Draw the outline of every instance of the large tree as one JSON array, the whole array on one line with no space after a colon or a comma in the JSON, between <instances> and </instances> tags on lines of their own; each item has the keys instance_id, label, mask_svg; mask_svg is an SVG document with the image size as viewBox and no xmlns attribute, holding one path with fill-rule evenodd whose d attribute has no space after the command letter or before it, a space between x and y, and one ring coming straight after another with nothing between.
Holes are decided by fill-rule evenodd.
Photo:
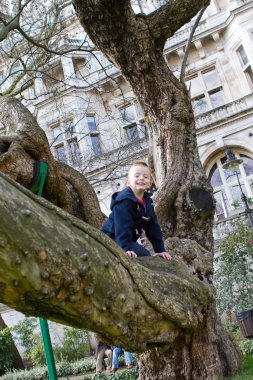
<instances>
[{"instance_id":1,"label":"large tree","mask_svg":"<svg viewBox=\"0 0 253 380\"><path fill-rule=\"evenodd\" d=\"M97 331L108 341L134 351L144 352L140 357L140 379L213 379L234 372L240 361L240 354L230 337L224 331L215 310L215 294L211 280L213 255L212 225L214 207L212 193L199 159L196 140L194 118L188 93L185 85L176 79L164 60L163 51L166 40L188 21L202 8L208 4L207 0L181 0L169 1L151 14L135 14L129 0L73 0L77 14L84 28L94 43L121 71L132 87L144 110L150 138L150 160L158 189L156 197L156 210L166 238L166 248L174 254L174 262L168 263L156 258L130 259L112 242L97 230L40 200L6 178L1 176L0 267L1 282L0 301L28 314L37 315ZM103 219L93 192L86 180L79 173L53 160L45 135L29 112L15 99L1 97L0 102L0 120L7 128L10 134L0 139L0 169L24 186L30 187L34 160L47 161L49 165L49 173L43 197L97 228Z\"/></svg>"}]
</instances>

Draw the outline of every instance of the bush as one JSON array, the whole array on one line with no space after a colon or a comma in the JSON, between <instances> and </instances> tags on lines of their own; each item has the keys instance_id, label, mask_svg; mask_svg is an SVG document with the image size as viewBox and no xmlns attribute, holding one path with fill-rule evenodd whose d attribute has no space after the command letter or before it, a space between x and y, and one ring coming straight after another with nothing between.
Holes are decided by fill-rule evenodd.
<instances>
[{"instance_id":1,"label":"bush","mask_svg":"<svg viewBox=\"0 0 253 380\"><path fill-rule=\"evenodd\" d=\"M137 380L139 375L139 372L137 368L132 368L134 369L123 371L125 372L120 372L109 375L107 379L110 380Z\"/></svg>"},{"instance_id":2,"label":"bush","mask_svg":"<svg viewBox=\"0 0 253 380\"><path fill-rule=\"evenodd\" d=\"M57 375L60 377L66 377L64 376L74 375L91 371L94 371L96 366L95 357L85 358L85 359L70 363L66 362L63 362L56 364ZM29 370L25 370L17 371L10 372L1 377L0 378L2 380L48 380L48 371L46 366L43 367L37 367Z\"/></svg>"},{"instance_id":3,"label":"bush","mask_svg":"<svg viewBox=\"0 0 253 380\"><path fill-rule=\"evenodd\" d=\"M38 320L35 318L26 318L12 328L12 330L16 336L20 345L25 349L24 356L35 366L41 366L46 365L46 361L41 333L35 331L39 329L38 324ZM69 327L65 327L64 330L63 343L60 345L53 345L54 358L56 363L64 361L72 362L89 355L89 345L88 334L85 330L81 330Z\"/></svg>"},{"instance_id":4,"label":"bush","mask_svg":"<svg viewBox=\"0 0 253 380\"><path fill-rule=\"evenodd\" d=\"M89 355L90 348L89 347L88 333L84 330L77 329L73 328L65 327L64 330L63 344L59 346L54 346L54 354L57 362L62 360L72 362L82 358Z\"/></svg>"},{"instance_id":5,"label":"bush","mask_svg":"<svg viewBox=\"0 0 253 380\"><path fill-rule=\"evenodd\" d=\"M230 321L223 324L223 325L225 329L234 335L236 335L240 334L240 329L238 323L234 321Z\"/></svg>"},{"instance_id":6,"label":"bush","mask_svg":"<svg viewBox=\"0 0 253 380\"><path fill-rule=\"evenodd\" d=\"M248 341L244 341L240 343L240 347L242 351L244 356L249 355L253 355L253 340L246 340Z\"/></svg>"},{"instance_id":7,"label":"bush","mask_svg":"<svg viewBox=\"0 0 253 380\"><path fill-rule=\"evenodd\" d=\"M45 366L46 364L46 360L42 338L41 336L37 335L36 338L36 342L29 351L26 351L25 356L29 361L31 361L34 366Z\"/></svg>"},{"instance_id":8,"label":"bush","mask_svg":"<svg viewBox=\"0 0 253 380\"><path fill-rule=\"evenodd\" d=\"M38 320L35 318L25 318L16 325L11 329L14 333L17 339L19 344L24 348L25 352L29 352L29 350L31 350L33 346L37 344L38 340L38 334L33 333L37 327L38 329Z\"/></svg>"},{"instance_id":9,"label":"bush","mask_svg":"<svg viewBox=\"0 0 253 380\"><path fill-rule=\"evenodd\" d=\"M241 311L251 309L253 302L253 294L252 290L253 280L253 250L252 229L247 226L248 225L241 225L237 225L234 230L220 245L220 253L215 260L217 268L215 271L214 279L217 292L217 307L220 314L226 313L230 314L235 311Z\"/></svg>"},{"instance_id":10,"label":"bush","mask_svg":"<svg viewBox=\"0 0 253 380\"><path fill-rule=\"evenodd\" d=\"M133 369L114 373L107 376L104 374L97 374L93 375L91 379L94 380L137 380L139 375L139 372L137 368L133 368ZM84 380L88 380L85 376Z\"/></svg>"},{"instance_id":11,"label":"bush","mask_svg":"<svg viewBox=\"0 0 253 380\"><path fill-rule=\"evenodd\" d=\"M4 328L4 329L0 331L0 369L3 370L7 370L11 369L13 364L14 364L15 356L13 350L13 341L11 333L9 328Z\"/></svg>"},{"instance_id":12,"label":"bush","mask_svg":"<svg viewBox=\"0 0 253 380\"><path fill-rule=\"evenodd\" d=\"M39 367L29 370L15 370L12 372L6 373L3 377L2 375L1 380L45 380L49 379L48 374L47 368L45 367Z\"/></svg>"}]
</instances>

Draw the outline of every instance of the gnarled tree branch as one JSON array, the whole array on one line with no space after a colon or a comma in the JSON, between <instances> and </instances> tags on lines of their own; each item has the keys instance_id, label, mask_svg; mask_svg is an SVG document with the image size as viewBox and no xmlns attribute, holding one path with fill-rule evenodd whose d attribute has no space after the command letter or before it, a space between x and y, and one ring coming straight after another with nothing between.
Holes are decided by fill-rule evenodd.
<instances>
[{"instance_id":1,"label":"gnarled tree branch","mask_svg":"<svg viewBox=\"0 0 253 380\"><path fill-rule=\"evenodd\" d=\"M75 218L43 199L37 197L27 190L4 175L0 174L1 195L0 200L0 301L28 315L39 315L45 318L97 331L109 341L134 351L142 351L153 345L157 346L171 343L179 334L192 331L205 320L208 305L212 296L205 283L192 276L185 264L176 261L169 263L157 257L136 259L128 258L114 242L97 230Z\"/></svg>"},{"instance_id":2,"label":"gnarled tree branch","mask_svg":"<svg viewBox=\"0 0 253 380\"><path fill-rule=\"evenodd\" d=\"M194 15L203 7L208 6L211 0L171 0L173 1L168 1L168 3L147 17L149 21L149 27L157 45L163 47L167 39L171 37L175 32L188 22L189 22Z\"/></svg>"}]
</instances>

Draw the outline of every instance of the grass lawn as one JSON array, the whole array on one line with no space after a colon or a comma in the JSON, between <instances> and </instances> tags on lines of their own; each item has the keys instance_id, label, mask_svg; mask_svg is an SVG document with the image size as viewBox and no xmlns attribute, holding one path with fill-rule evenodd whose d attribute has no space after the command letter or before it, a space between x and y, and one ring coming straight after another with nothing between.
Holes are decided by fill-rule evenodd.
<instances>
[{"instance_id":1,"label":"grass lawn","mask_svg":"<svg viewBox=\"0 0 253 380\"><path fill-rule=\"evenodd\" d=\"M228 380L253 380L253 357L252 355L250 356L246 356L243 361L241 365L240 369L237 374L229 378Z\"/></svg>"}]
</instances>

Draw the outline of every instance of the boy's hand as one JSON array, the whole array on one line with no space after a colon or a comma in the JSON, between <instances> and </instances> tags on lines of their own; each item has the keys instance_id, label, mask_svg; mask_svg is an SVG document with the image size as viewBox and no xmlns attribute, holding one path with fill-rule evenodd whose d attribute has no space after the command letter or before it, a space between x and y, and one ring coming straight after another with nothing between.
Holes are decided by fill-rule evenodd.
<instances>
[{"instance_id":1,"label":"boy's hand","mask_svg":"<svg viewBox=\"0 0 253 380\"><path fill-rule=\"evenodd\" d=\"M166 252L163 252L159 253L154 253L153 256L157 256L161 257L166 260L172 260L172 259L171 255Z\"/></svg>"},{"instance_id":2,"label":"boy's hand","mask_svg":"<svg viewBox=\"0 0 253 380\"><path fill-rule=\"evenodd\" d=\"M125 253L130 257L137 257L137 254L133 251L126 251Z\"/></svg>"}]
</instances>

